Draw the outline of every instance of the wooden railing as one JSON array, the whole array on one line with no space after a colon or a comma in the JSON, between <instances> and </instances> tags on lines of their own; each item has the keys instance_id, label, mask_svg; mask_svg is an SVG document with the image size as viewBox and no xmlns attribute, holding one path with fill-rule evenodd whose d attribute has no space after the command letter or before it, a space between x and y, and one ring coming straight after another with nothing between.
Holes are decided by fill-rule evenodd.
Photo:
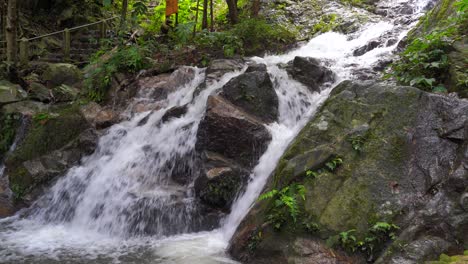
<instances>
[{"instance_id":1,"label":"wooden railing","mask_svg":"<svg viewBox=\"0 0 468 264\"><path fill-rule=\"evenodd\" d=\"M62 40L62 44L63 60L66 62L70 62L71 59L72 37L71 33L78 30L92 27L97 26L99 33L99 40L107 38L107 33L109 26L108 21L114 20L118 18L118 16L105 19L95 22L71 28L66 28L62 30L31 38L22 38L18 40L19 44L19 62L23 65L28 64L30 60L30 44L34 41L41 40L45 38L52 37L62 34L63 36ZM6 43L6 41L0 41L0 47L3 47Z\"/></svg>"}]
</instances>

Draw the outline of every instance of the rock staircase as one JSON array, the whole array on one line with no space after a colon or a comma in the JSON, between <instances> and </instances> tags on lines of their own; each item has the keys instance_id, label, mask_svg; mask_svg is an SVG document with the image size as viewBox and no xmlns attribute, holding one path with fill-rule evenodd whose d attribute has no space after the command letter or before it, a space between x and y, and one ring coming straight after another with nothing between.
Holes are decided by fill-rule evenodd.
<instances>
[{"instance_id":1,"label":"rock staircase","mask_svg":"<svg viewBox=\"0 0 468 264\"><path fill-rule=\"evenodd\" d=\"M79 31L78 31L71 34L70 57L69 62L80 66L89 63L91 56L99 50L101 46L100 34L99 30L89 29L84 29ZM54 63L63 62L67 62L63 51L63 47L55 47L50 49L43 55L37 58L38 61L49 62Z\"/></svg>"}]
</instances>

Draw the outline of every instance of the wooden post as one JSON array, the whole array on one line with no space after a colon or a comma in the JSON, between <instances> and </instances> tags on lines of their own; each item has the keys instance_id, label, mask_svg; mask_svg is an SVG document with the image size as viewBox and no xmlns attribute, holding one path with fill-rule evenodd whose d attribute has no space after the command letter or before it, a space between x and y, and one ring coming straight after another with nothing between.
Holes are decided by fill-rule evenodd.
<instances>
[{"instance_id":1,"label":"wooden post","mask_svg":"<svg viewBox=\"0 0 468 264\"><path fill-rule=\"evenodd\" d=\"M17 0L8 0L7 16L6 33L7 49L6 53L8 62L16 64L17 62L17 35L18 14L17 7Z\"/></svg>"},{"instance_id":2,"label":"wooden post","mask_svg":"<svg viewBox=\"0 0 468 264\"><path fill-rule=\"evenodd\" d=\"M100 44L102 45L103 40L106 38L106 23L105 21L101 21L100 25L99 23L100 39Z\"/></svg>"},{"instance_id":3,"label":"wooden post","mask_svg":"<svg viewBox=\"0 0 468 264\"><path fill-rule=\"evenodd\" d=\"M67 27L64 31L64 61L70 61L70 55L71 43L71 39L70 32L68 28Z\"/></svg>"},{"instance_id":4,"label":"wooden post","mask_svg":"<svg viewBox=\"0 0 468 264\"><path fill-rule=\"evenodd\" d=\"M20 61L21 65L27 65L29 61L28 43L28 39L24 38L23 37L20 41L19 50Z\"/></svg>"}]
</instances>

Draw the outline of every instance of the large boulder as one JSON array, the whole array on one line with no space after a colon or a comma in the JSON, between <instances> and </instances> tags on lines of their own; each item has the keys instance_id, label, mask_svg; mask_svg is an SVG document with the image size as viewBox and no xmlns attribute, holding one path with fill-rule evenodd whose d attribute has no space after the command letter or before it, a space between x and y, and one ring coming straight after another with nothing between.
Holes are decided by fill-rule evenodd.
<instances>
[{"instance_id":1,"label":"large boulder","mask_svg":"<svg viewBox=\"0 0 468 264\"><path fill-rule=\"evenodd\" d=\"M204 165L203 166L201 176L197 178L195 185L195 189L197 196L201 199L203 203L213 208L217 208L228 212L232 204L232 203L240 190L244 187L247 182L249 174L248 170L240 166L234 161L226 158L219 154L208 151L203 154Z\"/></svg>"},{"instance_id":2,"label":"large boulder","mask_svg":"<svg viewBox=\"0 0 468 264\"><path fill-rule=\"evenodd\" d=\"M239 60L227 59L218 59L210 62L210 65L207 67L206 72L206 78L207 82L211 82L217 80L218 80L225 74L229 72L232 72L241 70L244 66L243 62Z\"/></svg>"},{"instance_id":3,"label":"large boulder","mask_svg":"<svg viewBox=\"0 0 468 264\"><path fill-rule=\"evenodd\" d=\"M13 84L5 80L0 80L0 106L4 104L9 103L15 102L23 100L26 96L27 95L25 91L21 89L20 85Z\"/></svg>"},{"instance_id":4,"label":"large boulder","mask_svg":"<svg viewBox=\"0 0 468 264\"><path fill-rule=\"evenodd\" d=\"M333 72L329 69L321 65L320 62L316 59L308 57L304 57L296 56L292 62L290 62L287 68L287 71L293 78L307 86L310 90L316 92L320 92L320 86L326 82L330 82L334 80L334 76Z\"/></svg>"},{"instance_id":5,"label":"large boulder","mask_svg":"<svg viewBox=\"0 0 468 264\"><path fill-rule=\"evenodd\" d=\"M299 202L299 215L295 222L288 214L282 218L284 222L275 222L275 202L269 199L257 203L239 227L231 242L230 252L236 258L248 263L309 263L308 255L301 255L288 249L299 238L318 240L340 250L345 249L357 259L349 262L339 260L345 255L338 253L335 261L315 263L365 263L366 259L378 263L420 263L437 258L443 252L461 252L468 242L468 213L467 209L468 163L468 101L426 93L414 88L372 84L357 85L350 82L344 82L336 88L317 114L305 127L282 157L266 188L279 190L292 184L303 184L306 190L304 202ZM383 232L375 243L375 227L376 223L394 224L393 231ZM351 235L356 238L355 243L342 237ZM302 244L313 252L316 245ZM389 239L390 232L396 232L394 240Z\"/></svg>"},{"instance_id":6,"label":"large boulder","mask_svg":"<svg viewBox=\"0 0 468 264\"><path fill-rule=\"evenodd\" d=\"M239 107L249 114L254 115L261 119L263 122L268 123L276 121L278 117L278 99L269 75L266 70L266 67L260 67L256 65L249 67L245 73L230 80L223 88L221 95L235 105Z\"/></svg>"},{"instance_id":7,"label":"large boulder","mask_svg":"<svg viewBox=\"0 0 468 264\"><path fill-rule=\"evenodd\" d=\"M261 154L266 148L271 138L270 134L261 121L238 108L227 100L219 96L211 96L208 98L207 111L205 117L200 123L197 138L196 148L205 151L210 151L218 153L229 159L232 159L243 166L251 168L254 165Z\"/></svg>"},{"instance_id":8,"label":"large boulder","mask_svg":"<svg viewBox=\"0 0 468 264\"><path fill-rule=\"evenodd\" d=\"M85 118L81 115L78 105L65 105L49 107L41 107L41 103L15 104L5 106L1 111L6 115L19 115L22 123L15 132L16 147L6 154L5 161L4 177L8 177L8 188L12 191L9 202L15 204L15 211L19 206L32 202L40 193L40 187L47 184L56 177L62 175L70 168L78 164L82 157L91 154L95 149L97 142L97 135ZM4 189L4 197L9 190Z\"/></svg>"},{"instance_id":9,"label":"large boulder","mask_svg":"<svg viewBox=\"0 0 468 264\"><path fill-rule=\"evenodd\" d=\"M42 80L46 83L49 88L52 88L63 84L71 86L78 84L83 80L83 74L80 69L76 66L72 64L62 63L49 63L42 74Z\"/></svg>"},{"instance_id":10,"label":"large boulder","mask_svg":"<svg viewBox=\"0 0 468 264\"><path fill-rule=\"evenodd\" d=\"M271 136L263 123L257 118L247 113L224 98L220 96L211 96L208 98L207 111L204 118L200 123L197 138L196 148L197 152L202 154L200 169L200 175L197 179L195 186L196 192L201 201L213 208L221 209L227 211L240 190L244 187L247 181L249 172L257 162L260 156L266 149L271 139Z\"/></svg>"}]
</instances>

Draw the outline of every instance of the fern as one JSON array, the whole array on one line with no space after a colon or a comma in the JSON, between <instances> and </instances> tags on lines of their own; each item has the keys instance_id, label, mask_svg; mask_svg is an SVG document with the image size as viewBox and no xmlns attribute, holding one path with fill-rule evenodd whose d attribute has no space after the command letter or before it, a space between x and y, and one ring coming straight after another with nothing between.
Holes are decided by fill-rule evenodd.
<instances>
[{"instance_id":1,"label":"fern","mask_svg":"<svg viewBox=\"0 0 468 264\"><path fill-rule=\"evenodd\" d=\"M268 192L261 195L260 196L258 199L260 201L272 198L278 193L278 190L274 189L275 190L272 190Z\"/></svg>"}]
</instances>

